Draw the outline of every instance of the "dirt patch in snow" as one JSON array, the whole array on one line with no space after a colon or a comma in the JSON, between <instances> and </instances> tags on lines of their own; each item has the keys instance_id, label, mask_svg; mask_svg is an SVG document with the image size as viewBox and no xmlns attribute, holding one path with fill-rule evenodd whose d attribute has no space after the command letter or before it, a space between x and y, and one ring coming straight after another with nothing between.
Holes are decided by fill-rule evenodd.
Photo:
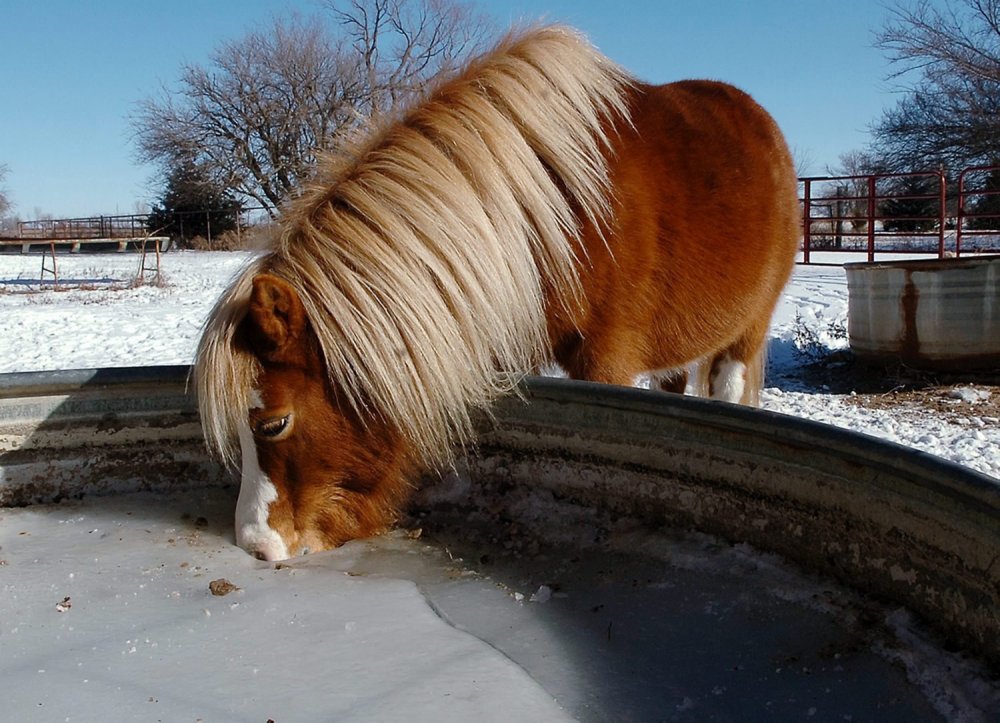
<instances>
[{"instance_id":1,"label":"dirt patch in snow","mask_svg":"<svg viewBox=\"0 0 1000 723\"><path fill-rule=\"evenodd\" d=\"M937 385L916 389L891 390L881 394L856 394L849 398L849 402L863 407L887 409L902 408L915 411L924 411L942 416L950 421L961 419L966 420L974 416L987 421L1000 421L1000 387L993 385L966 384L957 385Z\"/></svg>"},{"instance_id":2,"label":"dirt patch in snow","mask_svg":"<svg viewBox=\"0 0 1000 723\"><path fill-rule=\"evenodd\" d=\"M879 366L861 362L848 352L841 352L802 366L796 375L800 382L821 389L825 392L844 395L847 402L861 407L931 414L954 421L977 417L985 421L1000 421L1000 370L982 372L948 373L919 370L901 365Z\"/></svg>"}]
</instances>

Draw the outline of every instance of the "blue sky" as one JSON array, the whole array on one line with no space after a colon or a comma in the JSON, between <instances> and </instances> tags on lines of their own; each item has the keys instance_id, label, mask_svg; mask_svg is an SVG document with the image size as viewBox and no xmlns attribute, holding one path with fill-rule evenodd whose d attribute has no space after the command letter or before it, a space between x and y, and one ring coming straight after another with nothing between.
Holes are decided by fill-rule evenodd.
<instances>
[{"instance_id":1,"label":"blue sky","mask_svg":"<svg viewBox=\"0 0 1000 723\"><path fill-rule=\"evenodd\" d=\"M154 168L136 163L129 120L137 102L176 80L182 63L206 64L210 52L220 44L292 11L310 15L321 8L317 0L3 0L0 11L0 163L9 167L5 186L16 215L27 220L44 213L60 217L134 212L138 204L155 200ZM884 53L873 46L874 32L882 26L887 10L872 0L631 0L537 0L533 2L480 1L477 6L503 26L515 21L542 18L567 22L580 28L607 54L644 80L663 82L695 76L729 81L748 91L773 114L785 132L803 173L821 174L844 153L865 146L868 127L895 98Z\"/></svg>"}]
</instances>

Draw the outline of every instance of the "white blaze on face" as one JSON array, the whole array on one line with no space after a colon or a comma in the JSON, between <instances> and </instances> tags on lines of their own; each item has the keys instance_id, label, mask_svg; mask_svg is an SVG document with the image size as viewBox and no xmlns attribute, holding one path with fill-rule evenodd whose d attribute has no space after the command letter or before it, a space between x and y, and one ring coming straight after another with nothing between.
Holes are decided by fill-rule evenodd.
<instances>
[{"instance_id":1,"label":"white blaze on face","mask_svg":"<svg viewBox=\"0 0 1000 723\"><path fill-rule=\"evenodd\" d=\"M255 442L248 423L241 423L239 433L242 458L242 477L235 515L235 529L237 545L251 553L270 561L289 558L287 547L279 534L268 525L269 505L278 498L276 487L260 467Z\"/></svg>"},{"instance_id":2,"label":"white blaze on face","mask_svg":"<svg viewBox=\"0 0 1000 723\"><path fill-rule=\"evenodd\" d=\"M265 404L262 397L260 393L257 389L251 389L250 394L250 403L251 409L261 409L265 408Z\"/></svg>"},{"instance_id":3,"label":"white blaze on face","mask_svg":"<svg viewBox=\"0 0 1000 723\"><path fill-rule=\"evenodd\" d=\"M734 403L740 403L744 395L747 366L741 362L728 359L720 360L713 366L711 384L711 398Z\"/></svg>"}]
</instances>

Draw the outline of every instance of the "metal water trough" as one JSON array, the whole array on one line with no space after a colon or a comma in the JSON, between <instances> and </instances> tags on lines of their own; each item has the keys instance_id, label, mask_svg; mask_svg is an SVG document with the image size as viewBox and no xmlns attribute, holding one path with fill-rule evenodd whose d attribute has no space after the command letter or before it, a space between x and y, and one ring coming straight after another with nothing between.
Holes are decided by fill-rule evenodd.
<instances>
[{"instance_id":1,"label":"metal water trough","mask_svg":"<svg viewBox=\"0 0 1000 723\"><path fill-rule=\"evenodd\" d=\"M481 489L497 488L499 505L512 487L542 489L561 502L680 530L697 530L774 553L880 599L907 606L949 642L1000 669L1000 487L995 480L922 453L816 423L767 412L691 398L561 380L533 378L524 383L523 397L502 400L491 419L483 419L479 449L466 461L468 477ZM186 389L188 367L152 368L0 375L0 508L96 494L233 485L232 477L206 456L193 400Z\"/></svg>"},{"instance_id":2,"label":"metal water trough","mask_svg":"<svg viewBox=\"0 0 1000 723\"><path fill-rule=\"evenodd\" d=\"M849 293L849 336L852 350L861 357L879 361L896 361L918 368L954 371L1000 369L1000 255L962 258L845 264Z\"/></svg>"}]
</instances>

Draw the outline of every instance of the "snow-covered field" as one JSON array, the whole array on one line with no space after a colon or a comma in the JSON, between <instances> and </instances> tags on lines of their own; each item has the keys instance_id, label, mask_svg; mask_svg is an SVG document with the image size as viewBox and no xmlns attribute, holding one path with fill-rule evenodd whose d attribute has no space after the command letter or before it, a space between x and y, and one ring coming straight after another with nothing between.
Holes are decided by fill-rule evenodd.
<instances>
[{"instance_id":1,"label":"snow-covered field","mask_svg":"<svg viewBox=\"0 0 1000 723\"><path fill-rule=\"evenodd\" d=\"M41 256L2 255L0 263L0 372L58 369L190 363L202 324L214 301L232 275L250 258L246 253L200 252L172 252L162 256L163 286L147 284L129 288L138 270L137 256L120 254L59 256L59 273L66 290L39 289ZM784 294L773 323L768 382L761 401L765 409L824 422L923 450L1000 479L1000 419L977 414L976 396L953 399L955 408L965 413L945 418L928 410L867 408L822 388L808 388L794 372L804 361L796 342L806 338L819 345L812 353L846 348L848 342L836 331L846 329L847 291L845 272L839 267L799 266Z\"/></svg>"},{"instance_id":2,"label":"snow-covered field","mask_svg":"<svg viewBox=\"0 0 1000 723\"><path fill-rule=\"evenodd\" d=\"M624 529L611 532L612 550L510 558L491 548L489 563L463 539L434 546L400 532L275 566L255 560L232 544L232 491L210 490L184 497L141 494L0 511L0 697L4 720L297 720L410 721L693 720L993 720L1000 707L1000 687L974 662L937 648L903 610L876 610L856 594L792 569L772 556L698 535L675 540ZM249 254L179 252L163 256L164 285L135 284L136 255L60 256L61 291L39 286L40 256L0 255L0 372L189 363L211 303ZM840 268L799 267L775 317L765 409L821 420L932 452L1000 478L998 420L977 416L975 400L956 400L969 414L948 420L924 412L859 408L846 398L802 382L797 340L810 339L816 353L845 346L846 280ZM855 625L861 613L883 616L868 638ZM217 597L208 584L224 578L237 588ZM489 574L470 570L467 560L479 560ZM651 553L636 563L637 549Z\"/></svg>"}]
</instances>

